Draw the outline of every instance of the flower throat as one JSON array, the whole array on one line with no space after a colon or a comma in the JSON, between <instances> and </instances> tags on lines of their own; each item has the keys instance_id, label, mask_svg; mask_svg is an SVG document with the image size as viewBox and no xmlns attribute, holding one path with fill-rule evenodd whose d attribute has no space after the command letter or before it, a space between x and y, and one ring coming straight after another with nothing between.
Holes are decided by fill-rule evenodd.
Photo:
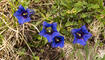
<instances>
[{"instance_id":1,"label":"flower throat","mask_svg":"<svg viewBox=\"0 0 105 60\"><path fill-rule=\"evenodd\" d=\"M46 30L46 31L48 34L52 34L53 32L52 28L51 27L47 27Z\"/></svg>"}]
</instances>

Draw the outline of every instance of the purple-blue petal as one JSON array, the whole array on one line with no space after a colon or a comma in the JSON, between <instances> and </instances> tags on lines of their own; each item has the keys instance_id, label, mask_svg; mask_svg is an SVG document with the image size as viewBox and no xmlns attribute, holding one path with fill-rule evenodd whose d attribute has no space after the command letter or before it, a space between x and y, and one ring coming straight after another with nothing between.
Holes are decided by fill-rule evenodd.
<instances>
[{"instance_id":1,"label":"purple-blue petal","mask_svg":"<svg viewBox=\"0 0 105 60\"><path fill-rule=\"evenodd\" d=\"M59 36L61 34L58 32L53 32L51 36L52 36L53 39L55 36Z\"/></svg>"},{"instance_id":2,"label":"purple-blue petal","mask_svg":"<svg viewBox=\"0 0 105 60\"><path fill-rule=\"evenodd\" d=\"M47 34L46 35L45 30L43 30L39 33L42 37L43 35L46 39L47 37L48 42L52 42L52 39L56 36L60 34L59 32L53 32L53 34L49 35L51 34Z\"/></svg>"},{"instance_id":3,"label":"purple-blue petal","mask_svg":"<svg viewBox=\"0 0 105 60\"><path fill-rule=\"evenodd\" d=\"M14 13L15 18L17 16L21 16L21 13L17 11Z\"/></svg>"},{"instance_id":4,"label":"purple-blue petal","mask_svg":"<svg viewBox=\"0 0 105 60\"><path fill-rule=\"evenodd\" d=\"M28 17L24 19L23 23L28 22L31 20L30 17Z\"/></svg>"},{"instance_id":5,"label":"purple-blue petal","mask_svg":"<svg viewBox=\"0 0 105 60\"><path fill-rule=\"evenodd\" d=\"M14 16L20 16L25 10L25 8L21 5L20 5L18 10L14 13Z\"/></svg>"},{"instance_id":6,"label":"purple-blue petal","mask_svg":"<svg viewBox=\"0 0 105 60\"><path fill-rule=\"evenodd\" d=\"M46 32L44 28L43 29L39 34L42 36L43 36L47 33L44 32Z\"/></svg>"},{"instance_id":7,"label":"purple-blue petal","mask_svg":"<svg viewBox=\"0 0 105 60\"><path fill-rule=\"evenodd\" d=\"M72 33L76 33L80 31L80 29L72 29L71 31Z\"/></svg>"},{"instance_id":8,"label":"purple-blue petal","mask_svg":"<svg viewBox=\"0 0 105 60\"><path fill-rule=\"evenodd\" d=\"M51 24L50 24L45 21L43 23L43 27L51 27Z\"/></svg>"},{"instance_id":9,"label":"purple-blue petal","mask_svg":"<svg viewBox=\"0 0 105 60\"><path fill-rule=\"evenodd\" d=\"M52 40L51 35L45 34L44 37L47 38L48 42L52 42Z\"/></svg>"},{"instance_id":10,"label":"purple-blue petal","mask_svg":"<svg viewBox=\"0 0 105 60\"><path fill-rule=\"evenodd\" d=\"M53 48L58 47L58 46L54 41L51 45Z\"/></svg>"},{"instance_id":11,"label":"purple-blue petal","mask_svg":"<svg viewBox=\"0 0 105 60\"><path fill-rule=\"evenodd\" d=\"M57 23L55 22L56 23L52 23L52 27L53 31L56 31L57 33Z\"/></svg>"},{"instance_id":12,"label":"purple-blue petal","mask_svg":"<svg viewBox=\"0 0 105 60\"><path fill-rule=\"evenodd\" d=\"M59 43L59 47L63 48L64 46L64 38L63 36L61 43Z\"/></svg>"},{"instance_id":13,"label":"purple-blue petal","mask_svg":"<svg viewBox=\"0 0 105 60\"><path fill-rule=\"evenodd\" d=\"M83 36L83 38L86 42L92 35L91 33L90 33L86 34Z\"/></svg>"},{"instance_id":14,"label":"purple-blue petal","mask_svg":"<svg viewBox=\"0 0 105 60\"><path fill-rule=\"evenodd\" d=\"M21 5L20 5L18 10L19 12L24 11L25 11L25 8Z\"/></svg>"},{"instance_id":15,"label":"purple-blue petal","mask_svg":"<svg viewBox=\"0 0 105 60\"><path fill-rule=\"evenodd\" d=\"M29 22L30 21L30 17L26 18L25 18L21 16L16 16L18 20L19 24L24 24L22 23Z\"/></svg>"},{"instance_id":16,"label":"purple-blue petal","mask_svg":"<svg viewBox=\"0 0 105 60\"><path fill-rule=\"evenodd\" d=\"M76 33L80 31L80 29L72 29L71 31L74 36L76 36Z\"/></svg>"},{"instance_id":17,"label":"purple-blue petal","mask_svg":"<svg viewBox=\"0 0 105 60\"><path fill-rule=\"evenodd\" d=\"M78 39L77 38L76 43L80 43L78 44L85 46L86 45L86 41L82 39Z\"/></svg>"},{"instance_id":18,"label":"purple-blue petal","mask_svg":"<svg viewBox=\"0 0 105 60\"><path fill-rule=\"evenodd\" d=\"M73 44L78 43L76 41L78 40L76 39L78 38L74 37Z\"/></svg>"},{"instance_id":19,"label":"purple-blue petal","mask_svg":"<svg viewBox=\"0 0 105 60\"><path fill-rule=\"evenodd\" d=\"M36 13L33 11L35 10L30 9L27 8L26 10L29 15Z\"/></svg>"},{"instance_id":20,"label":"purple-blue petal","mask_svg":"<svg viewBox=\"0 0 105 60\"><path fill-rule=\"evenodd\" d=\"M59 47L63 48L64 47L64 43L63 42L59 44Z\"/></svg>"},{"instance_id":21,"label":"purple-blue petal","mask_svg":"<svg viewBox=\"0 0 105 60\"><path fill-rule=\"evenodd\" d=\"M24 18L21 16L16 16L16 17L18 20L19 24L23 24Z\"/></svg>"},{"instance_id":22,"label":"purple-blue petal","mask_svg":"<svg viewBox=\"0 0 105 60\"><path fill-rule=\"evenodd\" d=\"M82 32L85 32L83 33L88 34L89 33L85 25L84 24L81 28Z\"/></svg>"}]
</instances>

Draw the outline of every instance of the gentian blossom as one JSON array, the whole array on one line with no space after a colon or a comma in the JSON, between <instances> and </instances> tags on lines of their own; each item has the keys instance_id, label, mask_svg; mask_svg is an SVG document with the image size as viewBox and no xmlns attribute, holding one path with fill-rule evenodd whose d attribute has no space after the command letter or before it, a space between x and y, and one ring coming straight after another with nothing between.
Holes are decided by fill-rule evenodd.
<instances>
[{"instance_id":1,"label":"gentian blossom","mask_svg":"<svg viewBox=\"0 0 105 60\"><path fill-rule=\"evenodd\" d=\"M47 37L48 42L52 42L52 40L55 36L59 35L59 31L58 33L56 26L57 28L57 23L54 23L50 24L44 21L43 24L43 28L41 32L39 33L40 35L45 37L46 39Z\"/></svg>"},{"instance_id":2,"label":"gentian blossom","mask_svg":"<svg viewBox=\"0 0 105 60\"><path fill-rule=\"evenodd\" d=\"M63 48L64 46L64 37L62 36L56 36L51 40L53 40L51 45L53 48L56 47L54 48L59 47Z\"/></svg>"},{"instance_id":3,"label":"gentian blossom","mask_svg":"<svg viewBox=\"0 0 105 60\"><path fill-rule=\"evenodd\" d=\"M25 8L21 5L20 5L18 10L14 13L14 15L18 20L19 24L24 24L22 23L29 22L31 20L30 15L34 13L34 11L30 9L27 8L25 11Z\"/></svg>"},{"instance_id":4,"label":"gentian blossom","mask_svg":"<svg viewBox=\"0 0 105 60\"><path fill-rule=\"evenodd\" d=\"M81 45L85 46L87 41L92 35L89 31L88 33L88 30L87 30L85 25L84 24L81 28L77 29L72 29L72 31L71 31L74 36L74 42L73 40L74 45L76 43L82 44Z\"/></svg>"}]
</instances>

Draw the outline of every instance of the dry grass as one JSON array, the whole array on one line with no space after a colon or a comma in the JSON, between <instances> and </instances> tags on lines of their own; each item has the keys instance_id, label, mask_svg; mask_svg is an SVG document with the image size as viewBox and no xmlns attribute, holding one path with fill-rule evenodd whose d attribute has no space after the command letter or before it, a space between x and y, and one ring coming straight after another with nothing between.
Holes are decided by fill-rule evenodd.
<instances>
[{"instance_id":1,"label":"dry grass","mask_svg":"<svg viewBox=\"0 0 105 60\"><path fill-rule=\"evenodd\" d=\"M46 46L42 48L43 47L39 48L41 47L38 48L43 50L45 51L41 53L39 52L35 52L37 51L35 50L41 51L37 49L36 50L34 49L29 46L28 42L33 39L30 33L30 32L35 34L40 32L39 29L38 27L37 29L38 24L35 25L30 23L26 23L22 25L19 25L16 18L12 15L10 15L14 13L10 10L12 9L11 6L7 0L2 0L0 3L0 22L3 22L1 26L0 27L0 35L4 36L1 38L0 39L2 42L2 44L0 46L0 59L5 60L23 60L23 58L27 60L32 59L33 57L33 53L35 53L39 56L46 59L49 59L49 58L49 57L53 57L54 58L50 58L51 59L56 59L62 56L58 56L61 51L58 50L63 50L65 54L65 60L69 60L70 58L70 54L74 54L73 57L76 60L81 58L77 56L77 55L73 53L74 45L70 44L72 43L68 44L66 41L65 44L64 48L60 49L59 48L55 49L53 49L49 46L51 45ZM102 31L104 35L105 33L105 26L102 24L103 23L95 19L88 27L94 38L90 39L89 42L89 44L88 46L93 46L88 49L90 50L88 60L90 59L91 60L94 58L92 57L96 55L94 54L99 52L99 56L103 57L104 56L100 54L104 52L105 51L101 51L101 49L103 50L105 49L103 45L100 49L99 43L100 39L100 35L102 34ZM77 53L78 53L79 50L80 52L80 54L84 57L85 57L84 59L86 59L86 52L84 49L85 48L80 48L82 49L78 49L74 52ZM51 0L52 3L46 4L41 4L41 6L39 2L39 4L31 5L30 3L30 7L36 6L40 6L40 7L48 5L53 5L52 2L53 4L53 0ZM25 55L21 57L19 54L19 51L23 49L21 48L26 48L27 53L26 51L24 54ZM48 19L47 18L43 18L39 17L37 18L33 18L35 19L30 22L32 22L38 20L38 21L40 20L39 24L41 24L41 23L44 19ZM30 27L34 27L34 30L31 30ZM105 41L105 36L104 39L101 41ZM92 43L90 43L90 42L94 42ZM52 53L49 53L50 51ZM56 54L55 55L55 56L52 55ZM26 58L29 57L29 59ZM61 28L61 23L60 26ZM49 54L47 55L48 52ZM35 43L37 43L36 41ZM47 57L45 57L46 55ZM72 55L71 57L72 59ZM54 16L55 18L55 15Z\"/></svg>"}]
</instances>

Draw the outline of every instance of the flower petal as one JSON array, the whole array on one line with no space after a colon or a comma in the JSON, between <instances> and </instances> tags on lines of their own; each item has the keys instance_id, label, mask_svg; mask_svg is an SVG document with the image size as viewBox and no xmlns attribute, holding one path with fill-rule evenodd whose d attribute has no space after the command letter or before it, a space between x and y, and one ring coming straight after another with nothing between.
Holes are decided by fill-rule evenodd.
<instances>
[{"instance_id":1,"label":"flower petal","mask_svg":"<svg viewBox=\"0 0 105 60\"><path fill-rule=\"evenodd\" d=\"M59 47L63 48L64 47L64 43L60 43Z\"/></svg>"},{"instance_id":2,"label":"flower petal","mask_svg":"<svg viewBox=\"0 0 105 60\"><path fill-rule=\"evenodd\" d=\"M43 27L51 27L51 24L48 24L45 20L43 23Z\"/></svg>"},{"instance_id":3,"label":"flower petal","mask_svg":"<svg viewBox=\"0 0 105 60\"><path fill-rule=\"evenodd\" d=\"M83 38L86 42L92 35L90 32L89 34L85 34L83 37Z\"/></svg>"},{"instance_id":4,"label":"flower petal","mask_svg":"<svg viewBox=\"0 0 105 60\"><path fill-rule=\"evenodd\" d=\"M52 42L51 46L54 48L55 47L57 47L55 42Z\"/></svg>"},{"instance_id":5,"label":"flower petal","mask_svg":"<svg viewBox=\"0 0 105 60\"><path fill-rule=\"evenodd\" d=\"M89 33L85 25L84 24L81 28L82 31L87 34Z\"/></svg>"},{"instance_id":6,"label":"flower petal","mask_svg":"<svg viewBox=\"0 0 105 60\"><path fill-rule=\"evenodd\" d=\"M76 36L76 33L80 31L80 29L72 29L71 31L74 36Z\"/></svg>"},{"instance_id":7,"label":"flower petal","mask_svg":"<svg viewBox=\"0 0 105 60\"><path fill-rule=\"evenodd\" d=\"M77 39L78 38L74 37L73 44L75 44Z\"/></svg>"},{"instance_id":8,"label":"flower petal","mask_svg":"<svg viewBox=\"0 0 105 60\"><path fill-rule=\"evenodd\" d=\"M52 39L50 35L46 34L45 33L44 37L47 38L48 42L52 42Z\"/></svg>"},{"instance_id":9,"label":"flower petal","mask_svg":"<svg viewBox=\"0 0 105 60\"><path fill-rule=\"evenodd\" d=\"M52 27L53 31L57 32L57 23L55 22L56 23L52 23Z\"/></svg>"},{"instance_id":10,"label":"flower petal","mask_svg":"<svg viewBox=\"0 0 105 60\"><path fill-rule=\"evenodd\" d=\"M46 32L44 28L43 29L39 34L42 36L43 36L47 33L44 32Z\"/></svg>"},{"instance_id":11,"label":"flower petal","mask_svg":"<svg viewBox=\"0 0 105 60\"><path fill-rule=\"evenodd\" d=\"M81 30L79 29L72 29L71 31L72 33L76 33Z\"/></svg>"},{"instance_id":12,"label":"flower petal","mask_svg":"<svg viewBox=\"0 0 105 60\"><path fill-rule=\"evenodd\" d=\"M30 9L27 8L26 10L29 15L36 13L33 11L35 10Z\"/></svg>"},{"instance_id":13,"label":"flower petal","mask_svg":"<svg viewBox=\"0 0 105 60\"><path fill-rule=\"evenodd\" d=\"M24 24L25 22L29 22L30 21L30 17L26 18L25 18L21 16L16 16L18 20L19 24Z\"/></svg>"},{"instance_id":14,"label":"flower petal","mask_svg":"<svg viewBox=\"0 0 105 60\"><path fill-rule=\"evenodd\" d=\"M23 20L24 21L22 16L16 16L18 20L19 24L23 24Z\"/></svg>"},{"instance_id":15,"label":"flower petal","mask_svg":"<svg viewBox=\"0 0 105 60\"><path fill-rule=\"evenodd\" d=\"M21 11L19 12L24 11L25 11L25 8L21 5L20 4L18 11Z\"/></svg>"},{"instance_id":16,"label":"flower petal","mask_svg":"<svg viewBox=\"0 0 105 60\"><path fill-rule=\"evenodd\" d=\"M15 18L17 16L21 16L21 13L17 11L14 13Z\"/></svg>"},{"instance_id":17,"label":"flower petal","mask_svg":"<svg viewBox=\"0 0 105 60\"><path fill-rule=\"evenodd\" d=\"M21 5L20 5L18 10L14 13L14 16L20 16L25 10L23 6Z\"/></svg>"},{"instance_id":18,"label":"flower petal","mask_svg":"<svg viewBox=\"0 0 105 60\"><path fill-rule=\"evenodd\" d=\"M64 40L63 38L60 44L59 42L59 47L63 48L64 46Z\"/></svg>"},{"instance_id":19,"label":"flower petal","mask_svg":"<svg viewBox=\"0 0 105 60\"><path fill-rule=\"evenodd\" d=\"M84 46L86 45L86 41L82 39L78 39L76 42Z\"/></svg>"},{"instance_id":20,"label":"flower petal","mask_svg":"<svg viewBox=\"0 0 105 60\"><path fill-rule=\"evenodd\" d=\"M23 23L29 22L31 20L30 17L28 17L24 19Z\"/></svg>"},{"instance_id":21,"label":"flower petal","mask_svg":"<svg viewBox=\"0 0 105 60\"><path fill-rule=\"evenodd\" d=\"M53 32L52 36L51 34L52 38L52 40L55 36L59 36L61 34L58 32Z\"/></svg>"}]
</instances>

